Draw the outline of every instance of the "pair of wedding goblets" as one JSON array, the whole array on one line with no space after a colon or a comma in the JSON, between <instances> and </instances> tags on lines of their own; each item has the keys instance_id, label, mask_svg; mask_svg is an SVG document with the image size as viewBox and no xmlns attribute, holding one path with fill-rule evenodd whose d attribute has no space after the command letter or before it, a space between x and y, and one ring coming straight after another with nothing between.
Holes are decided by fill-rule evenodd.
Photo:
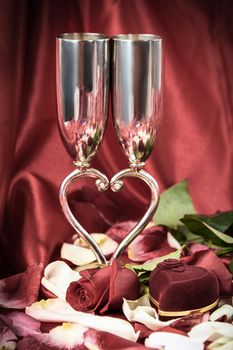
<instances>
[{"instance_id":1,"label":"pair of wedding goblets","mask_svg":"<svg viewBox=\"0 0 233 350\"><path fill-rule=\"evenodd\" d=\"M152 150L157 134L161 111L162 79L162 40L159 36L148 34L134 34L118 35L111 38L101 34L83 33L68 33L57 36L56 69L57 78L56 82L57 92L58 122L60 134L65 147L72 158L76 169L65 178L60 188L59 195L61 206L66 217L76 231L92 249L98 262L104 264L110 263L119 257L125 249L143 229L151 219L157 208L159 197L158 185L153 177L142 169ZM77 179L83 177L91 177L96 179L96 186L99 191L104 191L110 186L111 190L115 192L121 190L124 177L135 177L141 179L151 188L151 199L149 207L143 217L138 223L121 242L108 263L103 252L90 234L85 230L74 216L68 205L67 194L70 185ZM114 127L121 146L129 162L129 168L119 172L109 181L105 175L96 169L90 168L90 163L97 151L103 137L107 122L110 69Z\"/></svg>"}]
</instances>

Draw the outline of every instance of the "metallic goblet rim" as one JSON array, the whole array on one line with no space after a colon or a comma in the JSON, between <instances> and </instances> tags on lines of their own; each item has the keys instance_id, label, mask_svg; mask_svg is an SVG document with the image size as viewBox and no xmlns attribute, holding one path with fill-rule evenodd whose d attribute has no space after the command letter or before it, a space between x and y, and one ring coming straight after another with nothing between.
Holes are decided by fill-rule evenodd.
<instances>
[{"instance_id":1,"label":"metallic goblet rim","mask_svg":"<svg viewBox=\"0 0 233 350\"><path fill-rule=\"evenodd\" d=\"M162 39L162 37L158 35L152 34L118 34L120 35L113 36L112 39L114 41L128 41L126 42L133 41L161 41Z\"/></svg>"},{"instance_id":2,"label":"metallic goblet rim","mask_svg":"<svg viewBox=\"0 0 233 350\"><path fill-rule=\"evenodd\" d=\"M65 33L57 35L56 37L58 40L77 41L81 41L79 42L86 41L90 41L88 42L97 41L108 41L110 38L104 34L98 33L80 33L74 32L72 33Z\"/></svg>"}]
</instances>

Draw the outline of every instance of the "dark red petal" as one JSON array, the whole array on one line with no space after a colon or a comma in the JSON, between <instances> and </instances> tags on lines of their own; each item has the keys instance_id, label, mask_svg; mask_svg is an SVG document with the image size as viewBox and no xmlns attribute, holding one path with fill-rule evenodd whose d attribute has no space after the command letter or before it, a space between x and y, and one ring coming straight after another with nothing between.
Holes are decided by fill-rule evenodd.
<instances>
[{"instance_id":1,"label":"dark red petal","mask_svg":"<svg viewBox=\"0 0 233 350\"><path fill-rule=\"evenodd\" d=\"M126 237L129 232L137 223L138 222L132 221L126 221L124 222L118 223L114 225L113 225L107 230L106 234L114 240L119 243Z\"/></svg>"},{"instance_id":2,"label":"dark red petal","mask_svg":"<svg viewBox=\"0 0 233 350\"><path fill-rule=\"evenodd\" d=\"M187 333L196 325L203 322L203 318L206 316L201 313L196 312L186 316L182 317L178 319L173 323L171 324L170 328L174 329L174 331L175 333L175 330L179 330L185 333Z\"/></svg>"},{"instance_id":3,"label":"dark red petal","mask_svg":"<svg viewBox=\"0 0 233 350\"><path fill-rule=\"evenodd\" d=\"M164 227L158 226L152 226L152 227L145 229L130 245L128 249L128 256L132 261L143 262L161 256L166 255L171 252L175 250L168 245L167 238L167 231Z\"/></svg>"},{"instance_id":4,"label":"dark red petal","mask_svg":"<svg viewBox=\"0 0 233 350\"><path fill-rule=\"evenodd\" d=\"M89 293L80 285L79 281L75 281L77 282L72 282L69 286L66 293L66 300L75 310L80 311L88 311L92 309L93 307L94 296L92 292L90 293Z\"/></svg>"},{"instance_id":5,"label":"dark red petal","mask_svg":"<svg viewBox=\"0 0 233 350\"><path fill-rule=\"evenodd\" d=\"M183 257L182 260L188 264L193 265L199 266L211 271L215 274L218 279L220 287L220 294L223 295L232 295L232 275L224 265L223 263L218 257L211 249L209 249L205 250L197 251L189 256Z\"/></svg>"},{"instance_id":6,"label":"dark red petal","mask_svg":"<svg viewBox=\"0 0 233 350\"><path fill-rule=\"evenodd\" d=\"M121 311L123 301L123 297L127 299L133 300L139 298L139 281L136 273L131 270L124 268L123 269L115 259L112 265L112 271L110 279L109 298L108 302L105 307L101 309L101 314L108 310Z\"/></svg>"},{"instance_id":7,"label":"dark red petal","mask_svg":"<svg viewBox=\"0 0 233 350\"><path fill-rule=\"evenodd\" d=\"M54 346L46 345L43 341L42 343L42 339L40 340L30 336L24 338L20 341L19 341L17 349L20 350L32 349L35 350L58 350L58 347Z\"/></svg>"},{"instance_id":8,"label":"dark red petal","mask_svg":"<svg viewBox=\"0 0 233 350\"><path fill-rule=\"evenodd\" d=\"M42 268L41 264L34 264L28 268L25 272L0 280L0 304L7 308L19 309L23 309L31 304L37 300L40 284Z\"/></svg>"},{"instance_id":9,"label":"dark red petal","mask_svg":"<svg viewBox=\"0 0 233 350\"><path fill-rule=\"evenodd\" d=\"M85 334L84 343L88 344L93 345L93 349L95 346L99 350L136 350L134 349L141 350L149 350L150 348L144 346L138 343L133 342L117 336L106 332L98 332L94 330L89 329Z\"/></svg>"},{"instance_id":10,"label":"dark red petal","mask_svg":"<svg viewBox=\"0 0 233 350\"><path fill-rule=\"evenodd\" d=\"M18 336L24 336L31 335L35 333L40 333L40 322L27 315L23 312L22 312L14 311L16 312L11 312L7 314L7 316L12 322L12 329L14 333Z\"/></svg>"},{"instance_id":11,"label":"dark red petal","mask_svg":"<svg viewBox=\"0 0 233 350\"><path fill-rule=\"evenodd\" d=\"M23 338L21 341L19 341L17 349L20 350L60 350L58 349L64 350L69 348L61 345L60 346L56 345L52 345L51 339L50 338L48 334L39 334L41 335L36 335ZM83 345L76 345L71 348L69 347L70 350L87 350L87 348Z\"/></svg>"}]
</instances>

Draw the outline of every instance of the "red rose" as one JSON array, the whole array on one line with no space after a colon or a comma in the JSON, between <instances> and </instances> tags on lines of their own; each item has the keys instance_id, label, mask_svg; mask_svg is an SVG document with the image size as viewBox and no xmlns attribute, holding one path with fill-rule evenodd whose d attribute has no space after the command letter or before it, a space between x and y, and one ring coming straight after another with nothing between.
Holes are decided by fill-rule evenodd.
<instances>
[{"instance_id":1,"label":"red rose","mask_svg":"<svg viewBox=\"0 0 233 350\"><path fill-rule=\"evenodd\" d=\"M115 260L113 264L100 269L94 269L84 270L79 273L83 277L75 282L71 283L67 290L66 297L66 301L75 309L79 311L95 311L101 313L103 313L109 310L114 311L121 310L123 299L123 297L127 299L134 300L139 297L139 281L137 276L133 271L126 268L122 268Z\"/></svg>"}]
</instances>

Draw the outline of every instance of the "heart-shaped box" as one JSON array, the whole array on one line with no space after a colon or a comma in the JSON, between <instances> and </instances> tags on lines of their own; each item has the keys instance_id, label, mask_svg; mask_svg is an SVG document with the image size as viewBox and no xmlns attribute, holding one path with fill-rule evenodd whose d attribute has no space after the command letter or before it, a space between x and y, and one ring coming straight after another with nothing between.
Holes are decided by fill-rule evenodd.
<instances>
[{"instance_id":1,"label":"heart-shaped box","mask_svg":"<svg viewBox=\"0 0 233 350\"><path fill-rule=\"evenodd\" d=\"M150 276L149 287L150 299L151 303L158 311L159 317L178 317L187 315L193 312L206 312L217 306L219 295L219 283L216 276L212 272L201 267L188 265L176 259L168 259L163 262L158 264Z\"/></svg>"}]
</instances>

